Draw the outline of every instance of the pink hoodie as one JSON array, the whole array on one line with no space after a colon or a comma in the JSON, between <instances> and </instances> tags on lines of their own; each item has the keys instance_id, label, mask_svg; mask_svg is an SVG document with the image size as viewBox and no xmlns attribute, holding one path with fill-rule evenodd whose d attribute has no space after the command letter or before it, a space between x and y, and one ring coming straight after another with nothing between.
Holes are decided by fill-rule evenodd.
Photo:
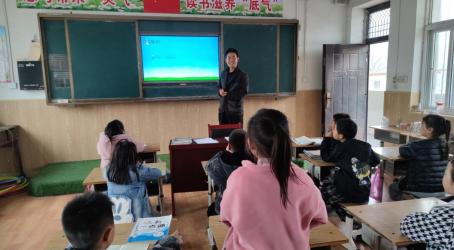
<instances>
[{"instance_id":1,"label":"pink hoodie","mask_svg":"<svg viewBox=\"0 0 454 250\"><path fill-rule=\"evenodd\" d=\"M279 185L273 174L269 163L257 165L249 161L243 161L241 167L234 171L230 176L227 182L227 188L224 193L221 205L221 220L230 227L225 239L224 248L229 250L242 249L283 249L287 250L296 249L309 249L309 241L310 229L316 226L327 222L327 214L325 204L318 189L305 171L293 164L292 167L298 178L289 178L288 185L288 200L286 209L282 206Z\"/></svg>"},{"instance_id":2,"label":"pink hoodie","mask_svg":"<svg viewBox=\"0 0 454 250\"><path fill-rule=\"evenodd\" d=\"M137 152L141 152L144 150L145 144L136 142L131 139L127 134L120 134L113 137L111 142L109 139L105 134L104 132L101 132L99 138L97 145L97 151L101 158L101 162L100 166L102 167L106 167L111 162L112 154L116 144L121 140L125 139L132 142L136 145L137 149Z\"/></svg>"}]
</instances>

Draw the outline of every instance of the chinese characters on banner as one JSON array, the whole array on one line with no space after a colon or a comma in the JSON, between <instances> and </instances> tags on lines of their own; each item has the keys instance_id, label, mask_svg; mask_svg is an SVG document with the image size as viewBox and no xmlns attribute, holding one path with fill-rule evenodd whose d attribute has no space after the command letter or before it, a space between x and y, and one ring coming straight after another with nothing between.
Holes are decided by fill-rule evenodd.
<instances>
[{"instance_id":1,"label":"chinese characters on banner","mask_svg":"<svg viewBox=\"0 0 454 250\"><path fill-rule=\"evenodd\" d=\"M181 0L180 5L181 13L190 14L226 15L247 16L269 16L282 17L283 7L283 0Z\"/></svg>"},{"instance_id":2,"label":"chinese characters on banner","mask_svg":"<svg viewBox=\"0 0 454 250\"><path fill-rule=\"evenodd\" d=\"M246 16L263 16L282 17L283 11L283 0L16 0L18 8L60 9L77 10L119 11L120 12L139 12L162 13L187 14L215 15Z\"/></svg>"}]
</instances>

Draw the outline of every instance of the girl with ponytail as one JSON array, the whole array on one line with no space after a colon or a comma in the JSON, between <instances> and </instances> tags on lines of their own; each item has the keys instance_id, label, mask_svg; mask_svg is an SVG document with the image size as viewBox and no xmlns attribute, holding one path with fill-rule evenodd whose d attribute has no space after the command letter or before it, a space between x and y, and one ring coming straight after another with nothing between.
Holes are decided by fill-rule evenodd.
<instances>
[{"instance_id":1,"label":"girl with ponytail","mask_svg":"<svg viewBox=\"0 0 454 250\"><path fill-rule=\"evenodd\" d=\"M248 140L250 150L257 160L257 164L250 161L242 161L242 167L235 170L229 177L221 205L221 220L229 226L229 232L225 240L224 248L229 249L309 249L309 230L316 225L327 223L327 215L324 202L319 191L305 171L294 165L291 161L291 144L288 123L286 116L277 110L267 109L261 109L248 122Z\"/></svg>"},{"instance_id":2,"label":"girl with ponytail","mask_svg":"<svg viewBox=\"0 0 454 250\"><path fill-rule=\"evenodd\" d=\"M118 120L111 120L106 126L103 132L100 133L99 138L97 144L97 151L101 159L101 164L100 166L103 171L104 172L107 165L111 163L113 151L117 143L121 140L128 140L134 143L138 152L142 152L146 149L146 145L140 142L136 142L129 136L125 132L125 130L122 122Z\"/></svg>"},{"instance_id":3,"label":"girl with ponytail","mask_svg":"<svg viewBox=\"0 0 454 250\"><path fill-rule=\"evenodd\" d=\"M390 195L393 200L399 200L403 199L403 191L410 193L418 197L429 197L441 195L443 191L442 179L448 162L449 148L449 140L451 128L451 122L439 115L429 114L422 118L421 135L428 139L412 142L406 145L400 147L399 151L401 157L407 160L407 171L406 176L390 185L389 190Z\"/></svg>"}]
</instances>

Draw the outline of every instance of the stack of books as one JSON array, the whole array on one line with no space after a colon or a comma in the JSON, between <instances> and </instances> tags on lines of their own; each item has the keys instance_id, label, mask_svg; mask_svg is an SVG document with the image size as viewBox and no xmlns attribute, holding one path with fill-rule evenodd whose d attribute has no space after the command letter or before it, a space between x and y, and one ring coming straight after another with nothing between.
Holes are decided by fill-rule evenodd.
<instances>
[{"instance_id":1,"label":"stack of books","mask_svg":"<svg viewBox=\"0 0 454 250\"><path fill-rule=\"evenodd\" d=\"M312 159L316 160L320 160L322 159L320 154L320 150L303 150L304 154L305 154Z\"/></svg>"},{"instance_id":2,"label":"stack of books","mask_svg":"<svg viewBox=\"0 0 454 250\"><path fill-rule=\"evenodd\" d=\"M184 137L180 138L175 138L171 140L171 145L181 145L192 144L192 138L188 137Z\"/></svg>"},{"instance_id":3,"label":"stack of books","mask_svg":"<svg viewBox=\"0 0 454 250\"><path fill-rule=\"evenodd\" d=\"M292 138L293 142L298 145L321 145L323 138L321 137L317 137L311 138L304 136L303 136L296 138Z\"/></svg>"}]
</instances>

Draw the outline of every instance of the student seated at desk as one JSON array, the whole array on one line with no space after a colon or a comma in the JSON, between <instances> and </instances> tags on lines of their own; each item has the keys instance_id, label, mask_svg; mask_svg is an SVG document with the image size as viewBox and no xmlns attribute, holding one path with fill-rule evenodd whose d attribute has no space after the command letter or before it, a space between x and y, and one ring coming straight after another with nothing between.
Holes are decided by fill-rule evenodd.
<instances>
[{"instance_id":1,"label":"student seated at desk","mask_svg":"<svg viewBox=\"0 0 454 250\"><path fill-rule=\"evenodd\" d=\"M138 152L143 152L146 146L144 143L135 142L125 133L124 127L121 121L117 120L112 120L114 121L109 122L105 128L104 132L100 133L98 142L97 143L97 151L101 159L101 163L100 168L104 171L106 166L111 162L112 156L113 151L118 141L123 140L128 140L133 142L136 146Z\"/></svg>"},{"instance_id":2,"label":"student seated at desk","mask_svg":"<svg viewBox=\"0 0 454 250\"><path fill-rule=\"evenodd\" d=\"M305 171L290 162L292 150L287 117L279 111L270 109L261 109L248 122L248 134L250 150L257 159L257 164L249 161L242 161L242 167L238 168L232 173L227 181L227 185L221 204L221 220L230 227L225 239L224 248L231 250L240 249L309 249L309 241L310 229L316 226L327 222L327 215L324 202L319 191Z\"/></svg>"},{"instance_id":3,"label":"student seated at desk","mask_svg":"<svg viewBox=\"0 0 454 250\"><path fill-rule=\"evenodd\" d=\"M219 152L209 160L206 167L208 174L212 179L214 184L217 188L215 201L209 207L207 213L208 216L216 215L220 214L220 206L223 193L226 187L227 180L232 172L240 166L243 160L254 160L247 150L246 145L246 132L242 129L234 129L229 136L229 142L226 150Z\"/></svg>"},{"instance_id":4,"label":"student seated at desk","mask_svg":"<svg viewBox=\"0 0 454 250\"><path fill-rule=\"evenodd\" d=\"M337 113L335 114L334 114L331 122L328 128L328 130L326 134L324 139L327 138L332 138L333 136L333 132L336 122L341 119L350 119L350 118L349 114L345 113ZM339 143L339 141L335 140L331 141L334 143Z\"/></svg>"},{"instance_id":5,"label":"student seated at desk","mask_svg":"<svg viewBox=\"0 0 454 250\"><path fill-rule=\"evenodd\" d=\"M442 182L445 192L453 196L446 199L450 203L434 206L429 213L422 213L420 212L411 214L402 219L400 228L402 233L412 240L415 241L427 243L427 248L421 248L424 249L453 249L454 245L454 233L453 229L454 221L454 161L451 161L446 169Z\"/></svg>"},{"instance_id":6,"label":"student seated at desk","mask_svg":"<svg viewBox=\"0 0 454 250\"><path fill-rule=\"evenodd\" d=\"M97 192L88 192L75 198L66 205L63 211L61 220L64 232L70 244L65 250L105 250L110 246L114 238L115 230L112 208L112 203L108 197L101 193ZM153 250L163 250L167 249L179 250L183 238L177 233L173 236L168 236L160 240L154 245Z\"/></svg>"},{"instance_id":7,"label":"student seated at desk","mask_svg":"<svg viewBox=\"0 0 454 250\"><path fill-rule=\"evenodd\" d=\"M327 205L337 207L338 203L344 202L349 203L364 203L368 201L370 192L370 180L371 168L379 164L380 160L371 149L371 145L366 142L354 139L357 132L357 126L353 120L345 118L336 121L333 131L333 137L325 137L321 145L321 156L324 161L330 162L334 162L336 166L329 177L322 181L321 186L322 195Z\"/></svg>"},{"instance_id":8,"label":"student seated at desk","mask_svg":"<svg viewBox=\"0 0 454 250\"><path fill-rule=\"evenodd\" d=\"M438 115L429 114L422 119L421 134L429 139L412 142L399 148L400 156L408 161L408 166L406 176L390 185L389 192L391 199L396 200L403 200L403 192L411 193L416 192L417 196L424 196L428 197L436 193L443 192L442 180L445 169L448 162L449 148L448 143L451 126L450 121Z\"/></svg>"},{"instance_id":9,"label":"student seated at desk","mask_svg":"<svg viewBox=\"0 0 454 250\"><path fill-rule=\"evenodd\" d=\"M146 183L150 181L157 180L161 175L160 169L147 167L141 164L138 160L136 147L134 143L127 140L121 140L116 144L110 165L107 166L107 190L109 196L125 196L131 199L131 203L132 213L135 221L139 218L157 216L157 212L151 209L146 186Z\"/></svg>"}]
</instances>

